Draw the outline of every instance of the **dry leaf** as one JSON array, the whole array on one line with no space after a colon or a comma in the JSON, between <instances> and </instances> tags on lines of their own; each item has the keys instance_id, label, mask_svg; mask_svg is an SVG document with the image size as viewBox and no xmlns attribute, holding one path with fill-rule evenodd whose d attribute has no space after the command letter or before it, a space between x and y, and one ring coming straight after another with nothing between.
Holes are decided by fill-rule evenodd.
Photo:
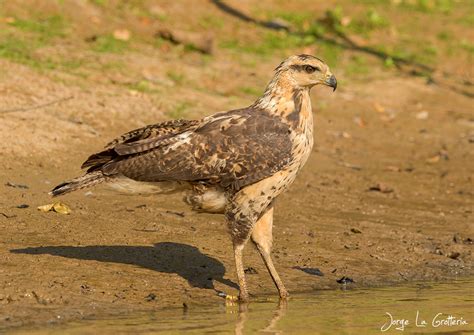
<instances>
[{"instance_id":1,"label":"dry leaf","mask_svg":"<svg viewBox=\"0 0 474 335\"><path fill-rule=\"evenodd\" d=\"M53 210L58 213L67 215L70 214L71 211L69 207L66 205L60 202L53 204Z\"/></svg>"},{"instance_id":2,"label":"dry leaf","mask_svg":"<svg viewBox=\"0 0 474 335\"><path fill-rule=\"evenodd\" d=\"M428 118L429 114L427 111L422 111L418 113L417 113L415 117L420 120L424 120Z\"/></svg>"},{"instance_id":3,"label":"dry leaf","mask_svg":"<svg viewBox=\"0 0 474 335\"><path fill-rule=\"evenodd\" d=\"M426 160L427 163L433 164L439 162L440 158L439 154L434 156L427 159Z\"/></svg>"},{"instance_id":4,"label":"dry leaf","mask_svg":"<svg viewBox=\"0 0 474 335\"><path fill-rule=\"evenodd\" d=\"M426 162L430 164L434 164L438 162L439 162L440 158L440 155L436 155L430 158L426 159Z\"/></svg>"},{"instance_id":5,"label":"dry leaf","mask_svg":"<svg viewBox=\"0 0 474 335\"><path fill-rule=\"evenodd\" d=\"M37 209L43 212L47 212L51 211L54 205L55 204L48 204L46 205L38 206Z\"/></svg>"},{"instance_id":6,"label":"dry leaf","mask_svg":"<svg viewBox=\"0 0 474 335\"><path fill-rule=\"evenodd\" d=\"M385 108L381 105L378 103L374 103L373 106L376 112L380 113L384 113L385 112Z\"/></svg>"},{"instance_id":7,"label":"dry leaf","mask_svg":"<svg viewBox=\"0 0 474 335\"><path fill-rule=\"evenodd\" d=\"M43 212L45 212L54 211L54 212L67 215L71 213L71 211L69 207L63 203L59 202L56 202L56 203L39 206L38 205L37 209Z\"/></svg>"},{"instance_id":8,"label":"dry leaf","mask_svg":"<svg viewBox=\"0 0 474 335\"><path fill-rule=\"evenodd\" d=\"M128 41L130 39L131 35L130 31L126 29L118 29L113 32L113 37L118 40L124 41Z\"/></svg>"},{"instance_id":9,"label":"dry leaf","mask_svg":"<svg viewBox=\"0 0 474 335\"><path fill-rule=\"evenodd\" d=\"M357 116L353 118L354 123L355 123L360 127L364 127L366 126L366 122L359 116Z\"/></svg>"},{"instance_id":10,"label":"dry leaf","mask_svg":"<svg viewBox=\"0 0 474 335\"><path fill-rule=\"evenodd\" d=\"M352 136L347 132L343 131L341 134L341 135L343 138L350 139Z\"/></svg>"},{"instance_id":11,"label":"dry leaf","mask_svg":"<svg viewBox=\"0 0 474 335\"><path fill-rule=\"evenodd\" d=\"M386 170L394 172L400 172L401 170L402 169L396 166L388 166L387 165Z\"/></svg>"}]
</instances>

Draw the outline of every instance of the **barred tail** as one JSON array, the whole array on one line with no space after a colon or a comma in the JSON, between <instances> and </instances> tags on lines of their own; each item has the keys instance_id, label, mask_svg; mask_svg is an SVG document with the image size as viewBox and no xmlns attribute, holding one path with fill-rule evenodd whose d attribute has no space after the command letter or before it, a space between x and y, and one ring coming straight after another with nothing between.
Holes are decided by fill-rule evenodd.
<instances>
[{"instance_id":1,"label":"barred tail","mask_svg":"<svg viewBox=\"0 0 474 335\"><path fill-rule=\"evenodd\" d=\"M94 186L106 180L106 178L101 171L97 171L90 173L84 175L62 183L58 185L52 190L48 193L53 196L61 195L78 190L89 187Z\"/></svg>"}]
</instances>

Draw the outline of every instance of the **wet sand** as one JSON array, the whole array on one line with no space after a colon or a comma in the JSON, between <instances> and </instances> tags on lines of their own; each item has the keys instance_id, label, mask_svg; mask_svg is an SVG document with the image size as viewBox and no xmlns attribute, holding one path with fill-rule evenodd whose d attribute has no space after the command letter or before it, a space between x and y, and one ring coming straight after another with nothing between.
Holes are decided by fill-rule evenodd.
<instances>
[{"instance_id":1,"label":"wet sand","mask_svg":"<svg viewBox=\"0 0 474 335\"><path fill-rule=\"evenodd\" d=\"M473 237L472 151L465 124L458 121L468 117L470 99L424 85L421 81L411 80L411 88L398 86L407 79L392 79L383 83L392 89L398 88L406 97L392 102L400 111L392 122L385 123L373 108L372 98L356 99L372 88L363 85L342 89L334 95L315 89L316 145L308 163L289 192L280 197L275 205L274 254L276 265L290 293L339 288L338 280L344 276L353 279L353 287L382 286L396 282L429 281L473 275L472 241ZM222 216L192 213L180 201L180 196L151 197L119 195L101 187L68 195L60 199L72 208L71 215L39 212L35 207L52 202L46 192L55 184L79 173L78 167L85 157L110 139L112 130L104 128L100 136L71 138L66 131L56 134L62 141L42 151L36 151L34 145L2 156L0 173L2 188L0 225L1 233L0 303L2 307L2 328L32 324L47 324L99 314L170 307L222 304L216 292L237 293L231 245ZM249 290L254 296L275 295L276 291L254 247L249 244L245 251L245 266L253 268L248 275ZM430 110L430 119L421 121L413 117L414 101L423 101L423 108ZM449 94L457 102L459 110L454 117L450 107L439 103ZM362 115L366 123L363 127L353 122L354 115ZM318 100L326 100L328 107L318 111ZM307 274L303 269L318 269L322 275ZM377 99L389 102L379 90ZM120 125L118 129L127 127L125 118Z\"/></svg>"}]
</instances>

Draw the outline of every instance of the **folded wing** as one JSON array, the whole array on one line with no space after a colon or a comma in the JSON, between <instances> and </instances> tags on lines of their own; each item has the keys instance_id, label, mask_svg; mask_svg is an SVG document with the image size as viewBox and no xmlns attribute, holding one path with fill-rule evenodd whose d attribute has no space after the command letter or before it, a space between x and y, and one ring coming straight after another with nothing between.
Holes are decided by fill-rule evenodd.
<instances>
[{"instance_id":1,"label":"folded wing","mask_svg":"<svg viewBox=\"0 0 474 335\"><path fill-rule=\"evenodd\" d=\"M177 121L150 126L128 133L110 143L106 150L90 157L83 165L90 171L101 170L106 176L123 175L135 180L148 182L173 181L197 182L218 185L236 190L265 178L284 168L291 162L291 151L290 130L288 126L264 111L249 108L218 114L199 121Z\"/></svg>"}]
</instances>

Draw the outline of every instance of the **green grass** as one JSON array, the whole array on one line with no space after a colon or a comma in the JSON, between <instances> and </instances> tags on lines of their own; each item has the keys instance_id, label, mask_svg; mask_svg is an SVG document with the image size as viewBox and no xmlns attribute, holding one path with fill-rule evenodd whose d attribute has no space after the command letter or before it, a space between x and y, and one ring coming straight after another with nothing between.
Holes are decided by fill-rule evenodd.
<instances>
[{"instance_id":1,"label":"green grass","mask_svg":"<svg viewBox=\"0 0 474 335\"><path fill-rule=\"evenodd\" d=\"M460 43L461 48L465 50L470 53L474 53L474 43L468 41L468 40L463 39Z\"/></svg>"},{"instance_id":2,"label":"green grass","mask_svg":"<svg viewBox=\"0 0 474 335\"><path fill-rule=\"evenodd\" d=\"M223 28L225 24L224 20L220 17L208 15L203 15L205 16L200 17L198 22L201 27L207 29L219 29Z\"/></svg>"},{"instance_id":3,"label":"green grass","mask_svg":"<svg viewBox=\"0 0 474 335\"><path fill-rule=\"evenodd\" d=\"M37 18L23 19L15 18L13 22L8 23L8 27L6 31L0 32L0 57L38 69L53 69L60 68L71 69L76 68L80 65L73 61L54 61L48 58L42 58L36 55L35 51L40 48L51 44L51 41L56 38L65 38L67 34L68 25L62 16L54 15L43 18Z\"/></svg>"},{"instance_id":4,"label":"green grass","mask_svg":"<svg viewBox=\"0 0 474 335\"><path fill-rule=\"evenodd\" d=\"M58 65L60 68L68 70L75 70L80 68L84 65L84 61L79 59L64 59L66 60L61 60Z\"/></svg>"},{"instance_id":5,"label":"green grass","mask_svg":"<svg viewBox=\"0 0 474 335\"><path fill-rule=\"evenodd\" d=\"M448 31L442 31L438 33L437 36L438 39L444 41L448 41L452 39L453 37L452 33Z\"/></svg>"},{"instance_id":6,"label":"green grass","mask_svg":"<svg viewBox=\"0 0 474 335\"><path fill-rule=\"evenodd\" d=\"M352 76L365 75L369 73L370 72L370 68L368 64L365 57L358 55L354 55L356 56L351 57L350 61L346 67L346 70L347 74Z\"/></svg>"},{"instance_id":7,"label":"green grass","mask_svg":"<svg viewBox=\"0 0 474 335\"><path fill-rule=\"evenodd\" d=\"M39 59L34 56L34 52L37 46L34 42L13 36L14 35L8 35L0 38L0 57L19 63L30 66L37 69L53 69L58 66L52 61L48 59Z\"/></svg>"},{"instance_id":8,"label":"green grass","mask_svg":"<svg viewBox=\"0 0 474 335\"><path fill-rule=\"evenodd\" d=\"M136 91L144 93L159 93L160 91L154 87L153 86L149 81L145 80L141 80L141 81L128 85L129 88Z\"/></svg>"},{"instance_id":9,"label":"green grass","mask_svg":"<svg viewBox=\"0 0 474 335\"><path fill-rule=\"evenodd\" d=\"M171 118L176 119L180 119L185 118L188 113L188 110L191 105L189 102L181 102L174 106L173 110L167 112L166 114Z\"/></svg>"},{"instance_id":10,"label":"green grass","mask_svg":"<svg viewBox=\"0 0 474 335\"><path fill-rule=\"evenodd\" d=\"M258 96L259 96L263 93L261 88L257 88L248 86L244 86L240 88L240 91L245 94L257 97Z\"/></svg>"},{"instance_id":11,"label":"green grass","mask_svg":"<svg viewBox=\"0 0 474 335\"><path fill-rule=\"evenodd\" d=\"M38 35L42 42L47 42L52 39L58 37L66 37L66 31L68 27L67 23L62 16L57 15L53 15L43 19L30 20L18 19L11 23L9 25L22 31L34 33Z\"/></svg>"},{"instance_id":12,"label":"green grass","mask_svg":"<svg viewBox=\"0 0 474 335\"><path fill-rule=\"evenodd\" d=\"M321 43L318 49L317 50L317 55L326 62L329 66L333 67L337 66L341 54L342 54L343 50L342 48L336 45L334 45L326 43Z\"/></svg>"},{"instance_id":13,"label":"green grass","mask_svg":"<svg viewBox=\"0 0 474 335\"><path fill-rule=\"evenodd\" d=\"M101 7L105 7L107 3L107 0L88 0L92 3L96 5Z\"/></svg>"},{"instance_id":14,"label":"green grass","mask_svg":"<svg viewBox=\"0 0 474 335\"><path fill-rule=\"evenodd\" d=\"M433 13L440 12L438 13L448 14L452 11L454 4L454 0L419 0L411 1L403 0L400 5L405 8L411 10L415 10L427 13Z\"/></svg>"},{"instance_id":15,"label":"green grass","mask_svg":"<svg viewBox=\"0 0 474 335\"><path fill-rule=\"evenodd\" d=\"M179 85L183 84L186 78L185 78L184 74L176 72L176 71L171 70L167 72L167 77L177 84Z\"/></svg>"},{"instance_id":16,"label":"green grass","mask_svg":"<svg viewBox=\"0 0 474 335\"><path fill-rule=\"evenodd\" d=\"M469 14L461 18L459 22L466 26L472 28L473 25L474 27L474 14L468 12Z\"/></svg>"},{"instance_id":17,"label":"green grass","mask_svg":"<svg viewBox=\"0 0 474 335\"><path fill-rule=\"evenodd\" d=\"M112 35L104 35L99 37L92 43L92 50L103 53L122 53L129 48L129 42L115 39Z\"/></svg>"},{"instance_id":18,"label":"green grass","mask_svg":"<svg viewBox=\"0 0 474 335\"><path fill-rule=\"evenodd\" d=\"M301 11L302 12L288 12L284 11L286 12L276 12L271 15L268 19L276 18L280 18L292 24L295 28L302 29L313 20L314 20L314 16L313 18L314 13Z\"/></svg>"},{"instance_id":19,"label":"green grass","mask_svg":"<svg viewBox=\"0 0 474 335\"><path fill-rule=\"evenodd\" d=\"M262 40L257 42L247 42L231 39L223 41L220 45L221 48L234 50L240 52L244 52L251 53L263 56L268 56L276 54L274 53L284 54L289 49L310 45L315 43L316 40L314 36L310 35L304 36L305 37L290 34L283 32L268 32L263 35Z\"/></svg>"},{"instance_id":20,"label":"green grass","mask_svg":"<svg viewBox=\"0 0 474 335\"><path fill-rule=\"evenodd\" d=\"M387 18L383 17L379 12L372 8L366 12L364 16L357 18L353 19L349 24L348 28L354 32L361 34L368 34L369 32L389 26L389 22Z\"/></svg>"}]
</instances>

